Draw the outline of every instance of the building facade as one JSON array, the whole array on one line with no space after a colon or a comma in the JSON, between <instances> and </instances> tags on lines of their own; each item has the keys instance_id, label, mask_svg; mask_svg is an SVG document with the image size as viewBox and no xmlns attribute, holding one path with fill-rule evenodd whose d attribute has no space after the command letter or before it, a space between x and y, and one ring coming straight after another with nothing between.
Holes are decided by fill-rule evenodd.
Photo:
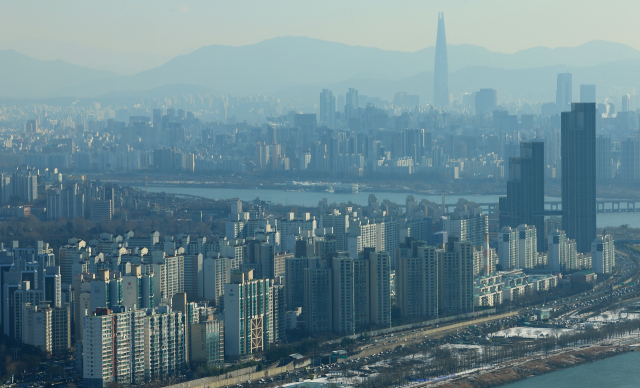
<instances>
[{"instance_id":1,"label":"building facade","mask_svg":"<svg viewBox=\"0 0 640 388\"><path fill-rule=\"evenodd\" d=\"M596 108L594 103L573 103L570 112L562 112L561 119L561 127L562 172L561 176L562 206L562 228L566 233L568 238L576 241L578 253L588 253L591 249L591 244L596 236Z\"/></svg>"}]
</instances>

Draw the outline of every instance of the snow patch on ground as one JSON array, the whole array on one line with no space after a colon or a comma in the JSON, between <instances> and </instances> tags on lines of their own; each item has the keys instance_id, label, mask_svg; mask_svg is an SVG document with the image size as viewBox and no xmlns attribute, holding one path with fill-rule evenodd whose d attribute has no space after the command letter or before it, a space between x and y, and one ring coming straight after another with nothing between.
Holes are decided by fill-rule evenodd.
<instances>
[{"instance_id":1,"label":"snow patch on ground","mask_svg":"<svg viewBox=\"0 0 640 388\"><path fill-rule=\"evenodd\" d=\"M508 329L499 331L495 333L489 334L490 337L516 337L532 339L540 338L544 338L553 336L558 337L562 335L570 333L574 331L570 329L554 328L544 328L522 327L516 327Z\"/></svg>"},{"instance_id":2,"label":"snow patch on ground","mask_svg":"<svg viewBox=\"0 0 640 388\"><path fill-rule=\"evenodd\" d=\"M619 309L617 310L604 312L596 316L587 319L588 322L609 323L616 323L623 320L629 320L640 319L640 313L627 313L626 310Z\"/></svg>"}]
</instances>

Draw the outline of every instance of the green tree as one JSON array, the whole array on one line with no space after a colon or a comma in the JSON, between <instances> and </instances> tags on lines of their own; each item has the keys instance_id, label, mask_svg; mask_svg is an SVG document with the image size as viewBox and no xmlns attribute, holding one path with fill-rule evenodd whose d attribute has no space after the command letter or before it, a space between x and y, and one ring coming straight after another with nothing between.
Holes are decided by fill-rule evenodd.
<instances>
[{"instance_id":1,"label":"green tree","mask_svg":"<svg viewBox=\"0 0 640 388\"><path fill-rule=\"evenodd\" d=\"M356 340L352 338L347 337L343 337L340 343L342 345L340 346L350 351L354 349L356 344Z\"/></svg>"}]
</instances>

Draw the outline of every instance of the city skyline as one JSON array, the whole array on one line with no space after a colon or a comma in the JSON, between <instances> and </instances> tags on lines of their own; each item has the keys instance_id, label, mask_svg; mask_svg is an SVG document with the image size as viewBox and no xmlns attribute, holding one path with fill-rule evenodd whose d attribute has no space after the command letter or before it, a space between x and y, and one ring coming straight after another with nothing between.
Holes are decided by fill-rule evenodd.
<instances>
[{"instance_id":1,"label":"city skyline","mask_svg":"<svg viewBox=\"0 0 640 388\"><path fill-rule=\"evenodd\" d=\"M543 104L540 113L513 112L500 104L496 89L483 89L444 110L419 106L419 96L398 91L391 106L352 87L336 95L328 88L315 95L319 113L303 113L285 109L255 126L236 120L255 110L271 111L280 102L267 98L234 98L205 95L139 101L136 105L66 102L53 106L24 101L0 108L8 127L1 135L0 215L12 221L0 226L0 268L3 272L2 323L4 334L53 354L75 350L75 370L82 375L84 387L109 387L112 383L137 385L181 376L203 365L216 366L253 354L287 361L290 356L271 356L283 346L297 346L299 335L319 339L331 332L338 336L371 333L372 346L407 323L425 325L436 317L445 328L450 319L499 320L500 313L517 314L520 306L535 307L536 320L548 320L543 304L580 294L598 284L611 285L640 274L627 257L615 254L614 240L631 229L620 217L596 230L596 213L637 211L636 200L619 201L622 189L633 199L640 181L636 143L629 140L638 129L638 100L623 94L620 112L614 104L572 103L572 111L559 113L569 100L570 74L560 72L557 103ZM193 189L214 179L232 190L209 197ZM596 161L616 175L604 179L599 188L606 201L595 201ZM292 360L294 369L326 363L306 350L299 350L305 364ZM552 192L561 189L563 202L544 202L545 184ZM174 189L147 188L148 173L155 184L171 180ZM377 190L399 187L404 197L391 199ZM580 99L593 99L595 88L584 85ZM288 192L318 196L314 201L301 201ZM340 349L329 357L349 357L350 351ZM596 142L596 128L611 141ZM263 197L268 190L278 190L277 199ZM611 297L626 294L637 286L627 286ZM593 288L596 299L610 287ZM339 180L346 183L322 183L318 179ZM503 215L509 216L511 227L503 225ZM128 186L143 181L145 188ZM40 231L53 226L55 233Z\"/></svg>"},{"instance_id":2,"label":"city skyline","mask_svg":"<svg viewBox=\"0 0 640 388\"><path fill-rule=\"evenodd\" d=\"M0 376L8 387L165 388L291 388L333 386L340 388L507 385L545 372L560 385L552 372L607 358L633 352L640 343L640 239L640 41L634 40L637 4L628 0L605 3L588 0L437 0L267 1L144 0L108 3L34 0L7 4L0 16L0 295ZM608 377L637 380L632 365Z\"/></svg>"}]
</instances>

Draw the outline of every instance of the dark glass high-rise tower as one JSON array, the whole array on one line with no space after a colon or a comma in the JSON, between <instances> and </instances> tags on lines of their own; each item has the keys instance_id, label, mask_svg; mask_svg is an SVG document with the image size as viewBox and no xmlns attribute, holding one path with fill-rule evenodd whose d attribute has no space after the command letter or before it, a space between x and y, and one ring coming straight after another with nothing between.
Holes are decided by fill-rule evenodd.
<instances>
[{"instance_id":1,"label":"dark glass high-rise tower","mask_svg":"<svg viewBox=\"0 0 640 388\"><path fill-rule=\"evenodd\" d=\"M520 157L513 157L509 159L509 179L507 183L507 196L506 201L501 201L500 212L500 227L508 226L514 228L524 224L535 226L537 233L537 249L540 253L545 251L544 223L544 142L521 142L520 147Z\"/></svg>"},{"instance_id":2,"label":"dark glass high-rise tower","mask_svg":"<svg viewBox=\"0 0 640 388\"><path fill-rule=\"evenodd\" d=\"M436 48L435 55L434 78L434 105L438 107L449 106L448 66L447 51L445 29L444 20L444 16L441 11L438 16L438 22Z\"/></svg>"},{"instance_id":3,"label":"dark glass high-rise tower","mask_svg":"<svg viewBox=\"0 0 640 388\"><path fill-rule=\"evenodd\" d=\"M562 219L562 227L569 239L575 239L578 252L585 253L590 252L592 243L596 236L596 103L572 103L570 112L561 112L561 163Z\"/></svg>"}]
</instances>

